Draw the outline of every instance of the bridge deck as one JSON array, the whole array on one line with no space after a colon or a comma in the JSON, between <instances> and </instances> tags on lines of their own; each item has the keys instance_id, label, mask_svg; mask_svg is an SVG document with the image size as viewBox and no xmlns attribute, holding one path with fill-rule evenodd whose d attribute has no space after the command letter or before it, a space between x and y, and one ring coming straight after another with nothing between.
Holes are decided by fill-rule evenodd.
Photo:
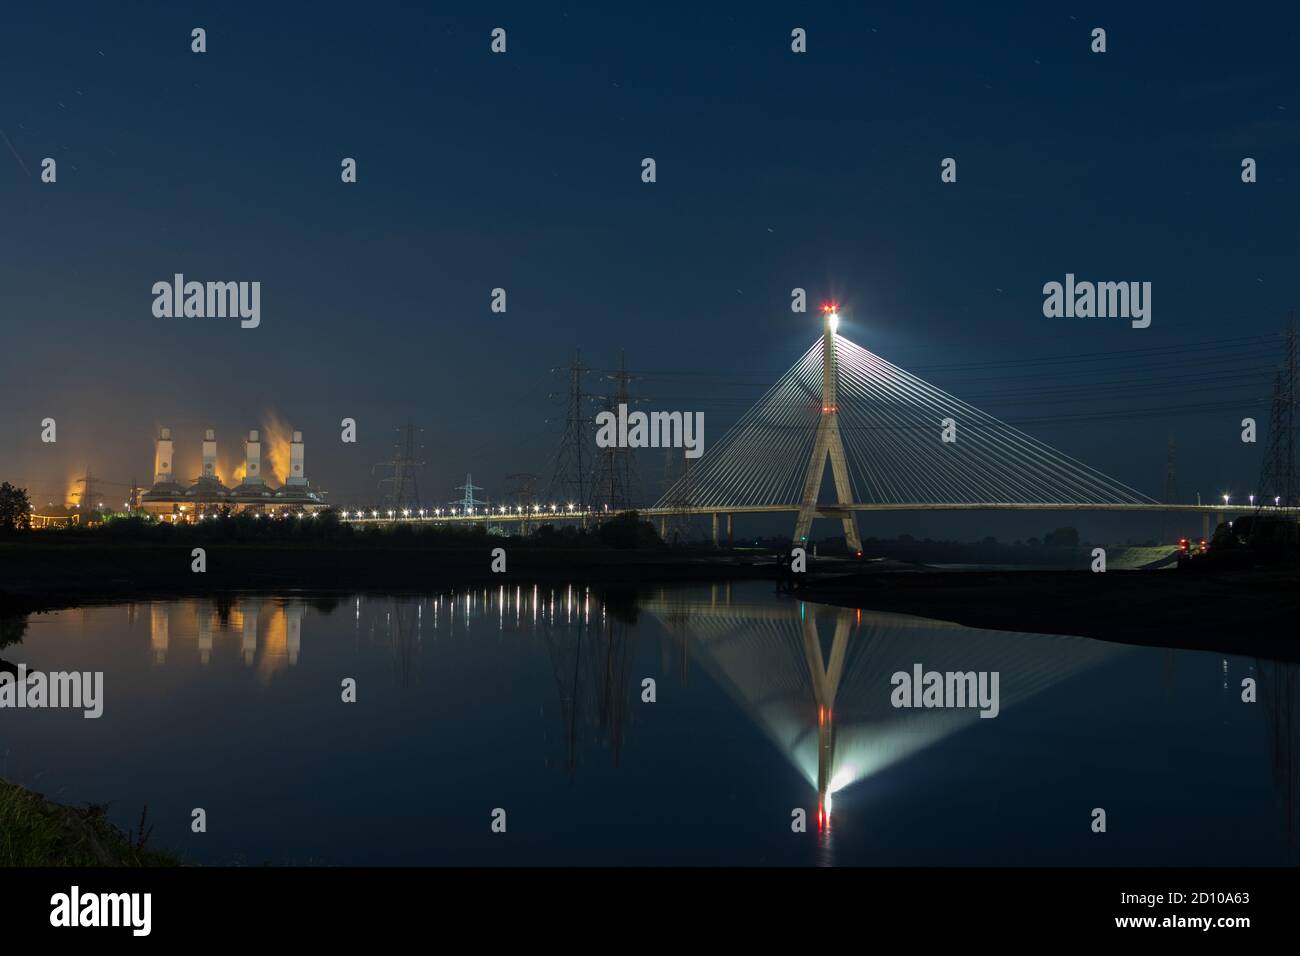
<instances>
[{"instance_id":1,"label":"bridge deck","mask_svg":"<svg viewBox=\"0 0 1300 956\"><path fill-rule=\"evenodd\" d=\"M1165 512L1196 514L1246 514L1257 510L1283 513L1288 509L1245 505L1133 503L1128 504L990 502L973 503L863 503L844 505L825 505L818 509L818 517L833 518L844 512L927 511L1091 511L1140 513ZM421 515L346 513L344 520L362 524L399 522L424 523L547 523L559 521L583 521L609 518L611 513L603 511L561 511L532 513L496 512L461 515L431 514ZM799 504L686 508L647 508L637 513L645 518L747 514L775 514L798 513Z\"/></svg>"}]
</instances>

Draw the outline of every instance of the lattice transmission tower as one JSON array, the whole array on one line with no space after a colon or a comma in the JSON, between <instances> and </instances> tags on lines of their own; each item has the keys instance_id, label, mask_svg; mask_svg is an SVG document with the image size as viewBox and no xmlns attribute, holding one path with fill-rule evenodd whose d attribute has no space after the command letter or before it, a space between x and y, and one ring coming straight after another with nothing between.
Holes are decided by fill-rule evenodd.
<instances>
[{"instance_id":1,"label":"lattice transmission tower","mask_svg":"<svg viewBox=\"0 0 1300 956\"><path fill-rule=\"evenodd\" d=\"M420 439L423 429L409 422L402 428L398 429L398 437L392 458L376 464L373 468L386 468L391 472L377 483L381 491L387 490L384 494L384 502L394 510L410 509L418 510L421 506L417 472L426 463L418 457L424 451Z\"/></svg>"},{"instance_id":2,"label":"lattice transmission tower","mask_svg":"<svg viewBox=\"0 0 1300 956\"><path fill-rule=\"evenodd\" d=\"M1176 446L1174 437L1172 433L1168 437L1165 475L1163 487L1163 503L1168 504L1178 504L1178 496L1176 470ZM1172 540L1176 532L1176 518L1170 514L1166 514L1163 524L1163 535L1166 541Z\"/></svg>"},{"instance_id":3,"label":"lattice transmission tower","mask_svg":"<svg viewBox=\"0 0 1300 956\"><path fill-rule=\"evenodd\" d=\"M1300 507L1300 484L1298 480L1296 454L1296 415L1298 398L1297 385L1298 356L1295 318L1292 312L1286 339L1286 354L1284 362L1275 379L1269 424L1268 439L1262 464L1257 507L1278 506L1291 511Z\"/></svg>"},{"instance_id":4,"label":"lattice transmission tower","mask_svg":"<svg viewBox=\"0 0 1300 956\"><path fill-rule=\"evenodd\" d=\"M595 464L591 492L591 507L596 510L605 509L612 513L623 512L635 507L639 501L638 479L633 449L616 444L603 448L594 448ZM619 369L603 377L614 384L613 393L596 397L604 410L618 416L621 408L628 412L636 400L631 399L629 384L633 377L627 372L625 358L621 352Z\"/></svg>"},{"instance_id":5,"label":"lattice transmission tower","mask_svg":"<svg viewBox=\"0 0 1300 956\"><path fill-rule=\"evenodd\" d=\"M589 505L591 497L591 469L594 446L593 433L594 422L589 414L591 396L584 392L583 377L592 370L582 364L580 351L576 351L567 371L569 378L564 430L547 496L550 503L557 504L562 508L571 503L584 510Z\"/></svg>"}]
</instances>

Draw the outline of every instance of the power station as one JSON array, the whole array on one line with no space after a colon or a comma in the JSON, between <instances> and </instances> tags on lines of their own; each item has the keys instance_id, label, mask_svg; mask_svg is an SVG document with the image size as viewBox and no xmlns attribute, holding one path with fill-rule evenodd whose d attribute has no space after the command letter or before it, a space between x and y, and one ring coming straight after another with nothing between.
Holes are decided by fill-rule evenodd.
<instances>
[{"instance_id":1,"label":"power station","mask_svg":"<svg viewBox=\"0 0 1300 956\"><path fill-rule=\"evenodd\" d=\"M241 482L233 487L224 486L217 472L217 443L214 429L206 429L202 444L202 466L200 475L187 487L177 482L174 475L174 445L170 427L162 427L155 443L154 484L140 496L140 509L162 521L193 521L208 515L231 513L252 513L272 515L283 513L314 513L325 509L324 493L312 488L304 474L304 446L301 432L293 431L289 448L289 472L285 485L277 489L266 482L262 472L262 442L259 430L250 430L244 443L245 463Z\"/></svg>"}]
</instances>

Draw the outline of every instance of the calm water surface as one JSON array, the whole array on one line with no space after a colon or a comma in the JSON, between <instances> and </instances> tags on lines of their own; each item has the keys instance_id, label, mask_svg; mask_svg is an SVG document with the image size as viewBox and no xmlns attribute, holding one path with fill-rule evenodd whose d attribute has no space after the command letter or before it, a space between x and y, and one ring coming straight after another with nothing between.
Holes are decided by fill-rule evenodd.
<instances>
[{"instance_id":1,"label":"calm water surface","mask_svg":"<svg viewBox=\"0 0 1300 956\"><path fill-rule=\"evenodd\" d=\"M0 710L0 775L67 803L108 802L115 823L134 829L146 804L155 844L201 863L440 864L1296 864L1297 666L1200 652L1136 648L1079 638L976 630L913 617L802 604L758 583L603 596L595 590L514 587L413 597L240 597L89 608L33 617L23 642L0 650L0 658L38 670L104 671L104 716L86 721L78 711ZM895 709L889 677L918 663L927 670L999 671L1001 714L981 720L976 711ZM1259 681L1259 703L1241 702L1241 680ZM208 811L208 833L189 832L194 807ZM1092 808L1106 808L1108 833L1090 832ZM808 811L808 833L791 832L792 809ZM506 810L507 833L489 830L493 808ZM340 701L344 678L357 680L357 703ZM641 701L645 678L655 680L656 702Z\"/></svg>"}]
</instances>

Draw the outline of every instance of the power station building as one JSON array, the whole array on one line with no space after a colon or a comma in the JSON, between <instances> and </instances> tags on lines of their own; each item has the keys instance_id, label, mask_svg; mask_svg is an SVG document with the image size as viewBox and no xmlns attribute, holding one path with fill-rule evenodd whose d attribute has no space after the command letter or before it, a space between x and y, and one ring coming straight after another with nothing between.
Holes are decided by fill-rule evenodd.
<instances>
[{"instance_id":1,"label":"power station building","mask_svg":"<svg viewBox=\"0 0 1300 956\"><path fill-rule=\"evenodd\" d=\"M202 473L187 487L176 482L173 471L173 443L170 427L160 429L155 448L154 484L140 496L140 509L163 521L191 521L203 516L230 513L290 514L313 513L325 509L324 494L311 487L304 474L304 448L301 431L291 432L289 474L284 486L277 489L266 483L261 470L261 439L259 431L251 429L245 442L245 468L241 483L232 488L225 487L217 473L217 446L214 429L206 429L202 446Z\"/></svg>"}]
</instances>

